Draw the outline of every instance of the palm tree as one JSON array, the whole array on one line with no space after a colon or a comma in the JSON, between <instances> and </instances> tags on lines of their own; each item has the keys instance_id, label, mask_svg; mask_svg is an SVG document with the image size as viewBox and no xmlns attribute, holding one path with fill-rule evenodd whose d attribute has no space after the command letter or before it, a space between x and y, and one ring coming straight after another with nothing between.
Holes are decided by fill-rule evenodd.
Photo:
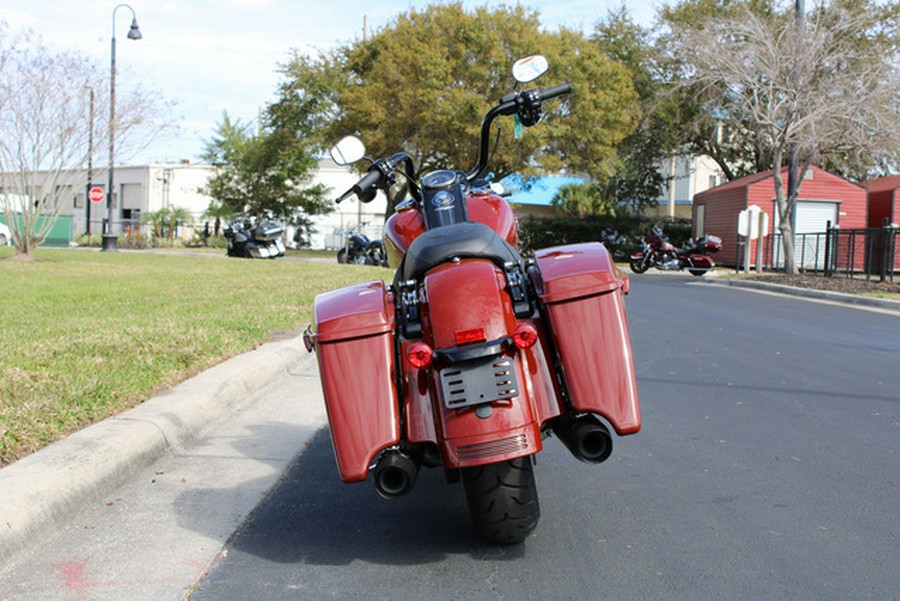
<instances>
[{"instance_id":1,"label":"palm tree","mask_svg":"<svg viewBox=\"0 0 900 601\"><path fill-rule=\"evenodd\" d=\"M214 236L217 237L221 234L221 228L222 220L231 217L235 212L232 207L224 203L212 202L202 216L204 219L211 218L215 219L214 226Z\"/></svg>"},{"instance_id":2,"label":"palm tree","mask_svg":"<svg viewBox=\"0 0 900 601\"><path fill-rule=\"evenodd\" d=\"M182 207L166 207L154 212L148 213L142 218L142 223L152 225L155 239L161 239L165 238L171 243L173 242L176 229L179 223L183 225L188 224L192 221L192 214L186 209Z\"/></svg>"}]
</instances>

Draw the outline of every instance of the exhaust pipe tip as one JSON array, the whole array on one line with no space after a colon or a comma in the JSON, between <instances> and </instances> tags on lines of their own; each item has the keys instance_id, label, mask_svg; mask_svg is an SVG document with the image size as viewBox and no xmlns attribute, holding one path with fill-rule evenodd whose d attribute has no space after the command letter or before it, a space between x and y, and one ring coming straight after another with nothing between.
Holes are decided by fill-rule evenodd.
<instances>
[{"instance_id":1,"label":"exhaust pipe tip","mask_svg":"<svg viewBox=\"0 0 900 601\"><path fill-rule=\"evenodd\" d=\"M376 464L373 475L375 488L379 495L387 499L391 499L404 496L412 490L417 477L419 466L413 459L399 451L386 451Z\"/></svg>"},{"instance_id":2,"label":"exhaust pipe tip","mask_svg":"<svg viewBox=\"0 0 900 601\"><path fill-rule=\"evenodd\" d=\"M553 431L576 458L587 463L598 464L603 462L611 456L613 443L611 435L607 427L592 415L585 415L573 419L569 419L558 423L554 426Z\"/></svg>"}]
</instances>

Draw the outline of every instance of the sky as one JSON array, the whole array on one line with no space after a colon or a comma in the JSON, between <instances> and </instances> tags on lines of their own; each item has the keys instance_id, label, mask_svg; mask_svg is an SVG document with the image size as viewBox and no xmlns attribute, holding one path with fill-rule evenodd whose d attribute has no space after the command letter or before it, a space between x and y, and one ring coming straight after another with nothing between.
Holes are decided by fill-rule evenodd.
<instances>
[{"instance_id":1,"label":"sky","mask_svg":"<svg viewBox=\"0 0 900 601\"><path fill-rule=\"evenodd\" d=\"M127 40L132 13L125 6L113 12L118 3L93 0L0 0L0 21L5 21L13 34L31 28L48 46L61 50L75 50L96 58L101 66L110 64L110 41L115 13L117 92L136 83L174 103L172 113L178 131L158 138L149 148L127 160L131 164L188 160L195 164L226 110L231 118L252 124L266 104L274 100L280 78L277 65L286 61L292 49L311 54L363 38L364 22L371 33L389 25L398 14L427 6L429 2L415 0L345 1L326 2L309 0L131 0L128 4L134 11L143 37L140 41ZM520 5L538 10L543 28L553 31L562 26L590 32L596 22L623 4L635 20L648 26L664 0L521 0ZM464 1L466 9L504 4L492 0Z\"/></svg>"}]
</instances>

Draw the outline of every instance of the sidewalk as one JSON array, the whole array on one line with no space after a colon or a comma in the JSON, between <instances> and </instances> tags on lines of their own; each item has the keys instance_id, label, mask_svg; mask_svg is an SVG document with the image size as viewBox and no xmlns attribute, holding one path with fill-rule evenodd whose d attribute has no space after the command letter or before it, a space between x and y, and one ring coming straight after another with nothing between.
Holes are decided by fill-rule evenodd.
<instances>
[{"instance_id":1,"label":"sidewalk","mask_svg":"<svg viewBox=\"0 0 900 601\"><path fill-rule=\"evenodd\" d=\"M181 598L205 572L230 537L273 488L285 470L326 422L314 356L307 353L298 337L270 343L225 362L127 412L87 428L0 470L0 599L62 599Z\"/></svg>"},{"instance_id":2,"label":"sidewalk","mask_svg":"<svg viewBox=\"0 0 900 601\"><path fill-rule=\"evenodd\" d=\"M772 293L795 296L813 300L851 305L863 308L874 309L900 315L900 301L860 295L813 289L793 287L784 285L756 280L747 280L715 277L709 279L705 278L697 278L697 283L725 286L730 286Z\"/></svg>"}]
</instances>

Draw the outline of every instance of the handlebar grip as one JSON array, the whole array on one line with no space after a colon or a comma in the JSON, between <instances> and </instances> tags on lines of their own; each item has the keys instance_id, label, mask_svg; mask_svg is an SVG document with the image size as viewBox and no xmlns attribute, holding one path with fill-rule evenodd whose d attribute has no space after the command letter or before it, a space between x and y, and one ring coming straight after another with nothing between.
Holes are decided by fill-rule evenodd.
<instances>
[{"instance_id":1,"label":"handlebar grip","mask_svg":"<svg viewBox=\"0 0 900 601\"><path fill-rule=\"evenodd\" d=\"M565 83L540 91L541 100L544 101L563 95L570 93L572 90L570 83Z\"/></svg>"},{"instance_id":2,"label":"handlebar grip","mask_svg":"<svg viewBox=\"0 0 900 601\"><path fill-rule=\"evenodd\" d=\"M377 185L381 177L380 172L376 169L371 169L350 189L340 196L335 202L337 204L354 194L366 203L365 198L370 197L369 190ZM374 193L370 195L374 198Z\"/></svg>"},{"instance_id":3,"label":"handlebar grip","mask_svg":"<svg viewBox=\"0 0 900 601\"><path fill-rule=\"evenodd\" d=\"M382 175L378 169L371 169L353 186L353 191L358 195L377 185Z\"/></svg>"}]
</instances>

